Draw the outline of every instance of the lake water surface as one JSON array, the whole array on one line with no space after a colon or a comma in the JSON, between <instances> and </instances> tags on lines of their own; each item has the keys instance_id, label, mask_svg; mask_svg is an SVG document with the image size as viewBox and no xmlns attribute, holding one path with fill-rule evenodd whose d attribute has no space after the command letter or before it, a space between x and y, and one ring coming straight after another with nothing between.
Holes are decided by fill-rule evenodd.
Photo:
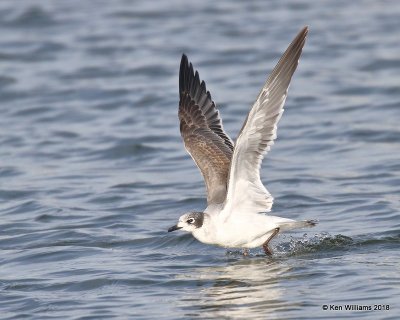
<instances>
[{"instance_id":1,"label":"lake water surface","mask_svg":"<svg viewBox=\"0 0 400 320\"><path fill-rule=\"evenodd\" d=\"M400 2L367 0L355 1L260 1L10 1L0 1L0 318L2 319L398 319L400 296ZM272 68L295 35L305 25L310 25L310 33L297 71L293 79L276 143L263 163L262 178L275 200L272 214L295 219L319 219L318 227L279 236L273 241L274 257L266 257L261 249L253 249L247 258L239 252L200 244L190 234L165 232L184 211L205 209L205 192L202 177L181 143L177 116L178 100L178 71L181 54L185 52L200 72L220 109L226 131L235 138L251 105ZM363 310L345 310L347 305L361 306Z\"/></svg>"}]
</instances>

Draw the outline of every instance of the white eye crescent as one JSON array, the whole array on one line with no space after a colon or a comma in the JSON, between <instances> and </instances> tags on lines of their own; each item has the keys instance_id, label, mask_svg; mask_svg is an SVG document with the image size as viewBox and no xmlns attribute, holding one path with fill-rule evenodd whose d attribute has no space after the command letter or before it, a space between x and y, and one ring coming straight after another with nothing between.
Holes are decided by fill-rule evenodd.
<instances>
[{"instance_id":1,"label":"white eye crescent","mask_svg":"<svg viewBox=\"0 0 400 320\"><path fill-rule=\"evenodd\" d=\"M194 223L195 220L193 219L195 218L191 218L187 220L187 223L190 224Z\"/></svg>"}]
</instances>

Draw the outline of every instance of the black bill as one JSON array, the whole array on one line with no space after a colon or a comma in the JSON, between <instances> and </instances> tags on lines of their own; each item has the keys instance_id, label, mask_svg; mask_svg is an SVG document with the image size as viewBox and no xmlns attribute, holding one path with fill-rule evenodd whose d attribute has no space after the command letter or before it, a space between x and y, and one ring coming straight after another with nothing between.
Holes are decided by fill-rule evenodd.
<instances>
[{"instance_id":1,"label":"black bill","mask_svg":"<svg viewBox=\"0 0 400 320\"><path fill-rule=\"evenodd\" d=\"M170 232L181 229L183 227L179 227L176 225L171 227L168 229L168 232Z\"/></svg>"}]
</instances>

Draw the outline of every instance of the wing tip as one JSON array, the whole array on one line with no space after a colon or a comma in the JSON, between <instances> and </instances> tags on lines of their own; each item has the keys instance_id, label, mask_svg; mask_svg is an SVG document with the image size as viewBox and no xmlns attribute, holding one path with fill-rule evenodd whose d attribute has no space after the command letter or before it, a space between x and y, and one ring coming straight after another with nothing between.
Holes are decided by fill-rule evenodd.
<instances>
[{"instance_id":1,"label":"wing tip","mask_svg":"<svg viewBox=\"0 0 400 320\"><path fill-rule=\"evenodd\" d=\"M299 31L297 35L289 46L289 48L293 46L298 43L301 43L301 47L305 46L304 45L303 40L305 43L305 40L308 34L309 30L309 26L307 25L306 25Z\"/></svg>"},{"instance_id":2,"label":"wing tip","mask_svg":"<svg viewBox=\"0 0 400 320\"><path fill-rule=\"evenodd\" d=\"M185 76L186 79L184 80L190 81L192 77L193 79L195 76L195 70L192 63L189 60L186 54L184 53L182 53L181 61L180 66L180 77Z\"/></svg>"},{"instance_id":3,"label":"wing tip","mask_svg":"<svg viewBox=\"0 0 400 320\"><path fill-rule=\"evenodd\" d=\"M264 87L271 84L279 75L282 72L288 76L288 81L287 86L289 86L292 77L296 69L306 41L307 36L310 28L306 25L301 29L282 55L270 75Z\"/></svg>"},{"instance_id":4,"label":"wing tip","mask_svg":"<svg viewBox=\"0 0 400 320\"><path fill-rule=\"evenodd\" d=\"M189 61L187 55L184 53L182 53L181 61L180 66L180 74L181 74L185 71L189 64Z\"/></svg>"},{"instance_id":5,"label":"wing tip","mask_svg":"<svg viewBox=\"0 0 400 320\"><path fill-rule=\"evenodd\" d=\"M200 73L195 69L185 53L182 53L179 75L179 93L181 97L184 92L189 93L192 99L195 99L195 103L199 103L201 100L204 105L206 101L210 101L210 103L213 103L211 95L207 90L205 81L200 79Z\"/></svg>"},{"instance_id":6,"label":"wing tip","mask_svg":"<svg viewBox=\"0 0 400 320\"><path fill-rule=\"evenodd\" d=\"M184 91L190 91L191 87L191 83L195 77L194 70L192 63L190 63L186 54L182 53L181 61L180 65L179 74L179 92L180 96Z\"/></svg>"},{"instance_id":7,"label":"wing tip","mask_svg":"<svg viewBox=\"0 0 400 320\"><path fill-rule=\"evenodd\" d=\"M184 53L182 53L181 62L181 64L188 61L188 58L186 54Z\"/></svg>"}]
</instances>

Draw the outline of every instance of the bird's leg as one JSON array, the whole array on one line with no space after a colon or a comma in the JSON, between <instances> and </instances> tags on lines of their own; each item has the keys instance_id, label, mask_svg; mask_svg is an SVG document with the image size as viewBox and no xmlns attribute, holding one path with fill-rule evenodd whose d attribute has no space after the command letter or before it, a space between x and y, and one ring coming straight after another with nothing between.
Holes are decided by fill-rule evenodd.
<instances>
[{"instance_id":1,"label":"bird's leg","mask_svg":"<svg viewBox=\"0 0 400 320\"><path fill-rule=\"evenodd\" d=\"M281 228L275 228L273 232L269 238L264 242L263 247L264 251L266 255L272 256L273 252L272 253L272 249L269 248L269 243L278 233L280 229Z\"/></svg>"}]
</instances>

